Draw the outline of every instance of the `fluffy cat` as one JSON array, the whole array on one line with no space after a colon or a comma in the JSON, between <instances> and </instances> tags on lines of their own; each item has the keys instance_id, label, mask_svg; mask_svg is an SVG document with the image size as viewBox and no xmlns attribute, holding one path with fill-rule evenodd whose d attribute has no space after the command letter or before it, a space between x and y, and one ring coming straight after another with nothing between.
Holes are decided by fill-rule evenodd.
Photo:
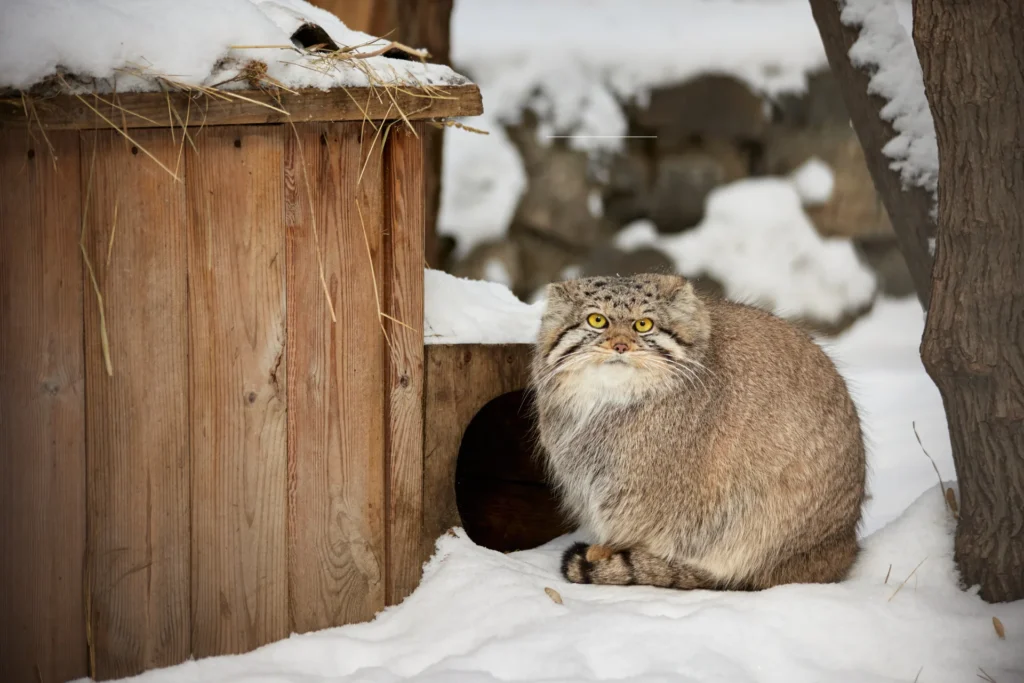
<instances>
[{"instance_id":1,"label":"fluffy cat","mask_svg":"<svg viewBox=\"0 0 1024 683\"><path fill-rule=\"evenodd\" d=\"M698 298L687 279L668 275L643 275L621 278L589 278L550 285L532 370L541 442L548 472L564 506L594 545L576 544L563 555L562 572L571 582L622 585L640 584L674 588L758 590L781 584L835 582L845 577L858 553L857 531L864 497L866 466L860 421L844 381L826 354L803 332L776 317L742 304Z\"/></svg>"}]
</instances>

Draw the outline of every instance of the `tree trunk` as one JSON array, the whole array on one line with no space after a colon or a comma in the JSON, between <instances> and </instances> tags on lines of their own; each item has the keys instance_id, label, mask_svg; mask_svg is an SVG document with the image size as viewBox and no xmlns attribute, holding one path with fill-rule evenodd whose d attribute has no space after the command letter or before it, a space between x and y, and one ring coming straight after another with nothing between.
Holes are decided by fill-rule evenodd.
<instances>
[{"instance_id":1,"label":"tree trunk","mask_svg":"<svg viewBox=\"0 0 1024 683\"><path fill-rule=\"evenodd\" d=\"M965 585L979 585L985 601L1008 601L1024 598L1024 139L1020 123L1024 105L1024 4L1016 0L915 0L914 5L914 38L936 127L940 165L937 246L932 294L922 348L923 361L942 394L948 417L961 500L954 553Z\"/></svg>"},{"instance_id":2,"label":"tree trunk","mask_svg":"<svg viewBox=\"0 0 1024 683\"><path fill-rule=\"evenodd\" d=\"M388 35L389 39L397 41L414 48L426 49L430 54L430 63L450 64L450 26L453 0L377 0L370 32L374 35ZM440 268L437 235L437 222L441 193L441 175L442 169L444 128L426 127L423 137L425 186L425 256L428 266Z\"/></svg>"},{"instance_id":3,"label":"tree trunk","mask_svg":"<svg viewBox=\"0 0 1024 683\"><path fill-rule=\"evenodd\" d=\"M810 0L813 14L823 41L830 67L840 86L853 126L864 151L869 171L895 230L900 249L906 261L921 303L927 307L931 288L932 257L927 243L934 234L934 224L930 214L933 200L929 192L917 186L904 190L899 173L890 169L891 160L882 152L883 146L896 136L892 126L880 117L880 110L887 103L880 97L868 94L868 84L871 75L854 66L848 56L850 48L859 36L859 28L842 25L839 0Z\"/></svg>"}]
</instances>

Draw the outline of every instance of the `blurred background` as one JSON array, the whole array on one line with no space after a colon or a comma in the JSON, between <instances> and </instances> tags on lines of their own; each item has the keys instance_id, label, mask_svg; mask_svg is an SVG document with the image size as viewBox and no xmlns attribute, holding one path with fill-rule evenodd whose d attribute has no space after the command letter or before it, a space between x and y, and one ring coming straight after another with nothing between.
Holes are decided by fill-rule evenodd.
<instances>
[{"instance_id":1,"label":"blurred background","mask_svg":"<svg viewBox=\"0 0 1024 683\"><path fill-rule=\"evenodd\" d=\"M486 114L463 122L488 134L459 129L431 130L428 141L428 263L456 275L504 283L526 302L536 300L547 282L573 276L675 271L694 279L703 291L761 305L828 335L838 333L867 312L879 296L911 296L912 284L887 217L874 188L806 0L316 0L353 28L431 51L433 61L450 64L480 85ZM909 1L902 16L909 26Z\"/></svg>"}]
</instances>

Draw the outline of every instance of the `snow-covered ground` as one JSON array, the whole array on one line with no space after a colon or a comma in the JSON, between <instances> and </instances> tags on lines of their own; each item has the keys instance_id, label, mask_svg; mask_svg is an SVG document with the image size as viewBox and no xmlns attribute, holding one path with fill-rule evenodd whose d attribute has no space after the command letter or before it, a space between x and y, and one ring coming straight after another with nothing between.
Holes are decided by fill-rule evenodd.
<instances>
[{"instance_id":1,"label":"snow-covered ground","mask_svg":"<svg viewBox=\"0 0 1024 683\"><path fill-rule=\"evenodd\" d=\"M936 474L914 438L913 423L945 479L954 477L943 411L938 393L925 374L916 354L924 319L916 300L884 300L840 338L823 343L848 379L870 440L871 500L867 503L862 556L852 576L843 584L786 586L759 593L678 592L646 587L603 587L566 584L558 575L559 552L572 540L566 536L538 549L505 555L477 546L461 533L442 536L419 589L399 606L384 611L374 622L294 636L246 655L206 659L138 676L138 683L279 683L415 681L465 683L596 680L755 683L912 683L965 683L984 673L1000 683L1024 681L1024 602L993 606L958 588L952 558L953 522L940 493ZM486 286L484 298L500 300L510 318L530 321L534 313ZM460 281L438 274L427 279L428 299L451 295ZM997 637L993 616L1003 624L1006 640ZM464 299L477 300L480 294L465 288ZM439 326L452 314L433 313ZM558 604L545 588L553 589L562 603Z\"/></svg>"}]
</instances>

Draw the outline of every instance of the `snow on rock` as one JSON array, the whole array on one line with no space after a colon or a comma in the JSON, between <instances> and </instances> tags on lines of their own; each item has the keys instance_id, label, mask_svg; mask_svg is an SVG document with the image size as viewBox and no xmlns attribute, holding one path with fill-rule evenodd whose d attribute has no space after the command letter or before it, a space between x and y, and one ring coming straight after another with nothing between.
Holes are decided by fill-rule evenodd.
<instances>
[{"instance_id":1,"label":"snow on rock","mask_svg":"<svg viewBox=\"0 0 1024 683\"><path fill-rule=\"evenodd\" d=\"M637 0L625 8L621 0L460 0L455 7L452 22L452 61L470 71L481 89L486 106L502 121L516 122L524 109L534 109L547 124L540 135L571 134L582 136L569 141L576 148L618 148L622 141L607 137L622 135L627 127L618 102L635 99L642 101L652 88L683 82L699 74L714 73L733 75L765 94L804 90L806 73L827 66L822 44L808 4L803 0L775 0L767 2L680 0Z\"/></svg>"},{"instance_id":2,"label":"snow on rock","mask_svg":"<svg viewBox=\"0 0 1024 683\"><path fill-rule=\"evenodd\" d=\"M722 284L729 299L763 306L783 317L804 317L831 324L869 304L875 295L876 281L870 270L859 261L849 240L822 238L802 210L801 199L794 182L784 179L760 178L740 181L714 189L707 200L704 220L696 227L677 236L660 236L650 221L639 221L627 227L616 236L616 246L629 250L652 245L674 259L678 271L689 277L709 275ZM820 192L823 179L819 177L805 184Z\"/></svg>"},{"instance_id":3,"label":"snow on rock","mask_svg":"<svg viewBox=\"0 0 1024 683\"><path fill-rule=\"evenodd\" d=\"M713 73L736 76L755 90L769 95L805 90L807 73L828 67L818 31L806 0L772 0L763 3L740 0L636 0L625 4L620 0L458 0L452 14L452 62L470 73L481 89L486 114L467 123L491 132L490 139L453 135L446 135L438 231L457 238L457 258L463 258L475 245L504 236L525 185L525 174L518 154L502 131L502 125L519 123L526 109L538 114L538 139L548 141L554 136L571 136L567 141L572 149L600 152L620 149L628 127L621 103L629 101L643 102L653 88L681 83L696 76Z\"/></svg>"},{"instance_id":4,"label":"snow on rock","mask_svg":"<svg viewBox=\"0 0 1024 683\"><path fill-rule=\"evenodd\" d=\"M425 305L424 340L426 344L517 343L535 343L544 304L531 305L521 301L505 286L498 283L457 278L441 271L426 269L425 274Z\"/></svg>"},{"instance_id":5,"label":"snow on rock","mask_svg":"<svg viewBox=\"0 0 1024 683\"><path fill-rule=\"evenodd\" d=\"M936 195L939 165L935 127L925 94L921 67L912 38L908 32L905 3L897 0L846 0L840 16L844 24L861 28L859 37L849 51L851 63L872 73L868 88L869 93L881 96L888 102L880 112L882 118L891 123L897 135L884 146L883 151L892 161L891 168L899 172L905 186L919 186Z\"/></svg>"},{"instance_id":6,"label":"snow on rock","mask_svg":"<svg viewBox=\"0 0 1024 683\"><path fill-rule=\"evenodd\" d=\"M294 49L290 36L305 22L321 26L340 47L358 46L355 52L366 53L381 49L388 42L347 28L337 17L302 0L174 0L80 0L70 3L57 0L5 0L0 33L0 88L28 89L60 69L70 75L71 88L83 91L100 91L160 90L159 75L189 86L212 86L235 77L249 60L265 61L269 77L290 88L327 88L369 85L367 74L344 61L328 60ZM446 66L374 56L359 60L379 81L408 84L459 84L468 82ZM223 87L245 88L244 80Z\"/></svg>"},{"instance_id":7,"label":"snow on rock","mask_svg":"<svg viewBox=\"0 0 1024 683\"><path fill-rule=\"evenodd\" d=\"M835 182L834 175L830 166L817 157L811 157L790 174L790 180L805 206L810 206L824 204L831 198Z\"/></svg>"},{"instance_id":8,"label":"snow on rock","mask_svg":"<svg viewBox=\"0 0 1024 683\"><path fill-rule=\"evenodd\" d=\"M952 559L952 524L937 486L923 493L895 522L868 538L852 577L838 585L789 585L758 593L677 591L646 587L615 587L566 584L558 575L559 553L570 541L564 537L538 549L506 555L478 547L461 531L441 537L418 590L398 607L385 610L374 622L292 637L243 656L210 658L144 674L134 679L137 683L203 683L243 681L302 683L327 680L390 683L397 681L480 683L553 680L575 682L604 680L757 683L789 681L892 682L960 683L976 679L981 668L996 681L1019 681L1024 674L1019 633L1024 632L1024 601L993 606L957 588ZM1008 639L997 639L991 623L994 615L1003 622ZM556 589L563 604L550 598L544 588Z\"/></svg>"}]
</instances>

